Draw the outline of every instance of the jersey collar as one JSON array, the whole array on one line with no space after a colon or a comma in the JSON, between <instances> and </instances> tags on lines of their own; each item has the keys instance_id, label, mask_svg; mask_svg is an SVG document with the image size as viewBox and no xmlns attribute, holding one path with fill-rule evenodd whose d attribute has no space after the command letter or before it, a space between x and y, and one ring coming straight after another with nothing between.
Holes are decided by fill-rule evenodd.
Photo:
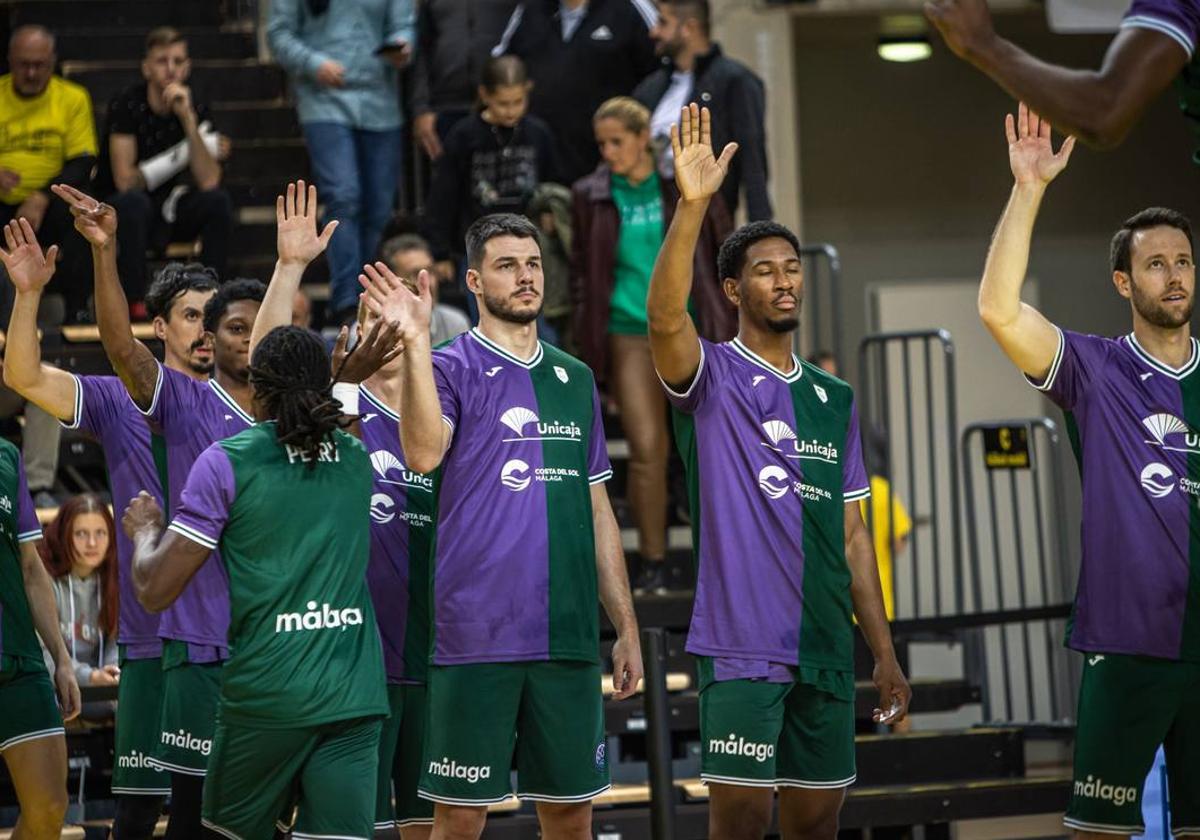
<instances>
[{"instance_id":1,"label":"jersey collar","mask_svg":"<svg viewBox=\"0 0 1200 840\"><path fill-rule=\"evenodd\" d=\"M535 367L542 361L544 353L540 340L534 353L528 360L523 360L510 353L486 337L479 330L477 326L469 331L470 336L485 348L509 362L526 369L531 369Z\"/></svg>"},{"instance_id":2,"label":"jersey collar","mask_svg":"<svg viewBox=\"0 0 1200 840\"><path fill-rule=\"evenodd\" d=\"M1186 377L1200 367L1200 342L1194 337L1190 338L1191 354L1187 362L1179 368L1173 368L1152 357L1138 342L1135 334L1131 332L1125 338L1127 343L1136 356L1159 372L1173 379L1179 380Z\"/></svg>"},{"instance_id":3,"label":"jersey collar","mask_svg":"<svg viewBox=\"0 0 1200 840\"><path fill-rule=\"evenodd\" d=\"M217 396L232 411L243 420L247 425L251 426L255 425L254 419L244 411L234 398L216 381L215 377L209 379L209 386Z\"/></svg>"},{"instance_id":4,"label":"jersey collar","mask_svg":"<svg viewBox=\"0 0 1200 840\"><path fill-rule=\"evenodd\" d=\"M792 372L784 373L745 346L737 336L729 342L733 350L747 360L769 372L777 378L786 383L794 383L802 377L802 365L794 353L790 356L793 363Z\"/></svg>"},{"instance_id":5,"label":"jersey collar","mask_svg":"<svg viewBox=\"0 0 1200 840\"><path fill-rule=\"evenodd\" d=\"M397 421L401 420L399 415L393 410L385 404L383 400L370 391L365 384L360 384L360 391L366 399L378 412L391 419Z\"/></svg>"}]
</instances>

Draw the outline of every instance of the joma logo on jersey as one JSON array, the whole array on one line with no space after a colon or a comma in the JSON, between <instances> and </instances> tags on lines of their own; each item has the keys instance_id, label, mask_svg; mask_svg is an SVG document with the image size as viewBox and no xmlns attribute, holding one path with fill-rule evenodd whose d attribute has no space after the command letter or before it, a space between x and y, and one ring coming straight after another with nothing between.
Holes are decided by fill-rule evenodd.
<instances>
[{"instance_id":1,"label":"joma logo on jersey","mask_svg":"<svg viewBox=\"0 0 1200 840\"><path fill-rule=\"evenodd\" d=\"M381 483L390 484L432 493L434 485L433 478L407 469L397 456L386 450L379 450L371 454L370 461ZM400 480L389 479L388 474L394 471L399 473Z\"/></svg>"},{"instance_id":2,"label":"joma logo on jersey","mask_svg":"<svg viewBox=\"0 0 1200 840\"><path fill-rule=\"evenodd\" d=\"M490 778L491 770L490 766L461 765L445 756L441 762L434 760L429 763L428 772L432 775L464 780L469 783L473 783Z\"/></svg>"},{"instance_id":3,"label":"joma logo on jersey","mask_svg":"<svg viewBox=\"0 0 1200 840\"><path fill-rule=\"evenodd\" d=\"M129 754L118 756L116 761L117 767L129 769L158 769L147 756L136 750L132 750ZM165 736L171 733L162 733Z\"/></svg>"},{"instance_id":4,"label":"joma logo on jersey","mask_svg":"<svg viewBox=\"0 0 1200 840\"><path fill-rule=\"evenodd\" d=\"M838 464L839 449L831 443L821 442L814 438L806 441L799 440L796 434L786 422L776 419L763 422L762 427L769 442L762 442L762 445L791 459L806 460L818 460L832 464Z\"/></svg>"},{"instance_id":5,"label":"joma logo on jersey","mask_svg":"<svg viewBox=\"0 0 1200 840\"><path fill-rule=\"evenodd\" d=\"M708 746L709 753L753 758L757 763L762 763L775 755L775 746L771 744L750 742L732 732L727 739L710 739Z\"/></svg>"},{"instance_id":6,"label":"joma logo on jersey","mask_svg":"<svg viewBox=\"0 0 1200 840\"><path fill-rule=\"evenodd\" d=\"M1138 794L1138 788L1134 786L1122 786L1105 784L1101 778L1089 775L1086 780L1076 780L1074 784L1074 794L1079 797L1098 799L1109 802L1117 806L1136 801Z\"/></svg>"},{"instance_id":7,"label":"joma logo on jersey","mask_svg":"<svg viewBox=\"0 0 1200 840\"><path fill-rule=\"evenodd\" d=\"M1200 435L1190 429L1185 421L1173 414L1167 413L1158 413L1144 418L1142 423L1153 439L1144 443L1167 450L1200 454Z\"/></svg>"},{"instance_id":8,"label":"joma logo on jersey","mask_svg":"<svg viewBox=\"0 0 1200 840\"><path fill-rule=\"evenodd\" d=\"M162 731L161 736L161 742L165 745L200 753L206 757L211 753L212 739L201 739L181 729L176 732Z\"/></svg>"},{"instance_id":9,"label":"joma logo on jersey","mask_svg":"<svg viewBox=\"0 0 1200 840\"><path fill-rule=\"evenodd\" d=\"M275 633L283 633L309 630L334 629L363 624L363 616L360 608L333 608L327 603L319 605L314 601L308 601L306 612L283 613L276 616Z\"/></svg>"},{"instance_id":10,"label":"joma logo on jersey","mask_svg":"<svg viewBox=\"0 0 1200 840\"><path fill-rule=\"evenodd\" d=\"M530 409L518 406L507 410L500 416L500 422L517 435L502 439L506 442L512 442L538 440L562 440L579 442L582 438L582 430L575 422L569 421L565 423L556 421L544 422ZM532 425L534 434L526 434L526 429Z\"/></svg>"}]
</instances>

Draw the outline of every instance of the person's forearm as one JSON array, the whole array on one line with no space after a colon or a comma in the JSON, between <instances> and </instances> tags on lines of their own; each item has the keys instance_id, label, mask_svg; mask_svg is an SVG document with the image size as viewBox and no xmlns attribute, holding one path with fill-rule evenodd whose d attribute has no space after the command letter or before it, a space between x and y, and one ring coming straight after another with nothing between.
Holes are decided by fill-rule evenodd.
<instances>
[{"instance_id":1,"label":"person's forearm","mask_svg":"<svg viewBox=\"0 0 1200 840\"><path fill-rule=\"evenodd\" d=\"M446 425L442 418L441 405L433 375L432 354L429 337L425 336L406 342L402 366L404 385L401 397L401 443L404 454L410 468L421 473L428 473L439 466L443 457Z\"/></svg>"},{"instance_id":2,"label":"person's forearm","mask_svg":"<svg viewBox=\"0 0 1200 840\"><path fill-rule=\"evenodd\" d=\"M652 333L673 333L682 328L687 318L687 307L693 280L693 267L695 250L710 201L686 201L681 199L678 203L672 222L662 245L653 269L646 305L649 328Z\"/></svg>"},{"instance_id":3,"label":"person's forearm","mask_svg":"<svg viewBox=\"0 0 1200 840\"><path fill-rule=\"evenodd\" d=\"M56 664L60 665L70 661L70 655L62 636L58 621L57 606L50 577L38 558L35 562L25 563L25 589L35 629Z\"/></svg>"},{"instance_id":4,"label":"person's forearm","mask_svg":"<svg viewBox=\"0 0 1200 840\"><path fill-rule=\"evenodd\" d=\"M299 289L306 265L277 260L272 276L252 328L249 351L252 358L255 349L260 341L274 328L291 324L292 320L292 306L296 293Z\"/></svg>"},{"instance_id":5,"label":"person's forearm","mask_svg":"<svg viewBox=\"0 0 1200 840\"><path fill-rule=\"evenodd\" d=\"M165 591L163 586L164 576L157 573L163 562L163 553L160 546L161 529L147 527L135 532L132 540L134 547L134 554L131 566L135 594L139 603L149 612L161 612L174 600L178 593L173 595Z\"/></svg>"},{"instance_id":6,"label":"person's forearm","mask_svg":"<svg viewBox=\"0 0 1200 840\"><path fill-rule=\"evenodd\" d=\"M851 594L854 611L865 639L876 660L894 656L894 647L886 615L876 559L869 535L865 527L859 529L846 547L847 558L851 573Z\"/></svg>"},{"instance_id":7,"label":"person's forearm","mask_svg":"<svg viewBox=\"0 0 1200 840\"><path fill-rule=\"evenodd\" d=\"M1026 275L1034 226L1046 186L1016 183L1013 187L1011 195L998 224L988 254L978 300L979 313L985 322L995 327L1002 327L1012 323L1020 316L1021 306L1020 292Z\"/></svg>"},{"instance_id":8,"label":"person's forearm","mask_svg":"<svg viewBox=\"0 0 1200 840\"><path fill-rule=\"evenodd\" d=\"M11 389L25 396L23 392L38 381L41 362L40 344L37 333L37 316L42 292L26 292L16 291L7 334L3 370L3 380Z\"/></svg>"},{"instance_id":9,"label":"person's forearm","mask_svg":"<svg viewBox=\"0 0 1200 840\"><path fill-rule=\"evenodd\" d=\"M606 614L619 636L636 638L639 630L617 524L610 510L607 514L599 513L594 515L598 587L599 598Z\"/></svg>"},{"instance_id":10,"label":"person's forearm","mask_svg":"<svg viewBox=\"0 0 1200 840\"><path fill-rule=\"evenodd\" d=\"M148 349L133 337L127 299L119 279L116 257L116 242L111 240L108 246L100 248L92 247L94 271L94 297L98 328L102 345L114 370L137 405L147 410L152 400L158 373L156 361Z\"/></svg>"},{"instance_id":11,"label":"person's forearm","mask_svg":"<svg viewBox=\"0 0 1200 840\"><path fill-rule=\"evenodd\" d=\"M188 143L189 155L189 167L198 188L203 191L215 189L220 184L221 176L221 167L206 145L199 131L198 119L193 113L190 118L183 121Z\"/></svg>"}]
</instances>

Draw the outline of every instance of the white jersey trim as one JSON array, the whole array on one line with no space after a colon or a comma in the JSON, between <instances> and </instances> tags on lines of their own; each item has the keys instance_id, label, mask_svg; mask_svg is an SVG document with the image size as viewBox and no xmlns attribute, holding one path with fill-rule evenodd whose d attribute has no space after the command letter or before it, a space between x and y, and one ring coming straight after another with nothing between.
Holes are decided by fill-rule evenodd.
<instances>
[{"instance_id":1,"label":"white jersey trim","mask_svg":"<svg viewBox=\"0 0 1200 840\"><path fill-rule=\"evenodd\" d=\"M782 778L776 779L776 784L780 787L786 787L808 789L833 789L846 787L852 785L856 780L857 776L855 774L845 779L834 781L813 781Z\"/></svg>"},{"instance_id":2,"label":"white jersey trim","mask_svg":"<svg viewBox=\"0 0 1200 840\"><path fill-rule=\"evenodd\" d=\"M1065 351L1066 336L1059 327L1055 326L1059 341L1054 357L1049 370L1041 383L1037 383L1029 374L1023 373L1025 380L1034 388L1039 391L1046 392L1052 387L1057 377Z\"/></svg>"},{"instance_id":3,"label":"white jersey trim","mask_svg":"<svg viewBox=\"0 0 1200 840\"><path fill-rule=\"evenodd\" d=\"M588 480L590 485L594 485L606 482L613 477L613 469L608 469L591 477L590 475Z\"/></svg>"},{"instance_id":4,"label":"white jersey trim","mask_svg":"<svg viewBox=\"0 0 1200 840\"><path fill-rule=\"evenodd\" d=\"M24 543L31 542L43 539L43 533L39 526L39 529L35 531L28 531L19 533L17 539L18 543Z\"/></svg>"},{"instance_id":5,"label":"white jersey trim","mask_svg":"<svg viewBox=\"0 0 1200 840\"><path fill-rule=\"evenodd\" d=\"M233 832L216 825L210 821L202 819L202 826L218 834L231 840L242 840L241 837Z\"/></svg>"},{"instance_id":6,"label":"white jersey trim","mask_svg":"<svg viewBox=\"0 0 1200 840\"><path fill-rule=\"evenodd\" d=\"M1121 23L1119 28L1124 29L1147 29L1159 32L1166 35L1178 43L1185 51L1189 59L1194 55L1195 46L1186 33L1174 23L1163 19L1144 15L1134 15L1125 18Z\"/></svg>"},{"instance_id":7,"label":"white jersey trim","mask_svg":"<svg viewBox=\"0 0 1200 840\"><path fill-rule=\"evenodd\" d=\"M74 415L71 421L63 420L59 420L60 425L64 428L70 430L75 430L79 429L82 419L83 405L83 385L77 374L71 374L75 384Z\"/></svg>"},{"instance_id":8,"label":"white jersey trim","mask_svg":"<svg viewBox=\"0 0 1200 840\"><path fill-rule=\"evenodd\" d=\"M214 540L210 537L180 522L176 519L171 522L167 529L177 533L193 542L210 549L215 550L218 548L218 540Z\"/></svg>"},{"instance_id":9,"label":"white jersey trim","mask_svg":"<svg viewBox=\"0 0 1200 840\"><path fill-rule=\"evenodd\" d=\"M774 366L745 346L737 336L727 344L736 352L747 360L769 372L782 381L789 384L800 380L803 373L802 365L794 353L790 354L793 364L793 371L785 373Z\"/></svg>"},{"instance_id":10,"label":"white jersey trim","mask_svg":"<svg viewBox=\"0 0 1200 840\"><path fill-rule=\"evenodd\" d=\"M851 491L844 493L844 502L847 503L855 502L867 499L871 496L870 487L867 487Z\"/></svg>"},{"instance_id":11,"label":"white jersey trim","mask_svg":"<svg viewBox=\"0 0 1200 840\"><path fill-rule=\"evenodd\" d=\"M47 729L21 734L0 743L0 752L24 742L63 735L65 735L65 731L64 727L60 726Z\"/></svg>"},{"instance_id":12,"label":"white jersey trim","mask_svg":"<svg viewBox=\"0 0 1200 840\"><path fill-rule=\"evenodd\" d=\"M700 360L691 382L686 390L682 392L675 391L661 376L656 369L655 372L664 388L668 394L678 399L685 399L691 396L699 380L705 364L706 356L703 342L698 341L700 349Z\"/></svg>"},{"instance_id":13,"label":"white jersey trim","mask_svg":"<svg viewBox=\"0 0 1200 840\"><path fill-rule=\"evenodd\" d=\"M1179 368L1173 368L1154 358L1140 344L1133 332L1124 337L1127 344L1142 361L1164 375L1177 380L1183 379L1200 367L1200 353L1199 342L1194 338L1190 338L1191 354L1188 361Z\"/></svg>"},{"instance_id":14,"label":"white jersey trim","mask_svg":"<svg viewBox=\"0 0 1200 840\"><path fill-rule=\"evenodd\" d=\"M130 400L135 406L144 416L148 417L154 414L157 408L165 376L165 372L162 364L156 361L157 369L157 375L151 403L147 409L143 409L138 405L131 395L128 395Z\"/></svg>"},{"instance_id":15,"label":"white jersey trim","mask_svg":"<svg viewBox=\"0 0 1200 840\"><path fill-rule=\"evenodd\" d=\"M529 792L517 791L517 797L522 800L538 802L567 803L577 803L589 801L611 789L611 784L606 784L600 788L591 792L574 796L555 796Z\"/></svg>"},{"instance_id":16,"label":"white jersey trim","mask_svg":"<svg viewBox=\"0 0 1200 840\"><path fill-rule=\"evenodd\" d=\"M474 327L469 331L469 335L482 345L486 349L506 360L527 370L535 367L543 360L544 352L541 342L537 341L537 347L530 359L522 360L486 337L479 331L478 327Z\"/></svg>"},{"instance_id":17,"label":"white jersey trim","mask_svg":"<svg viewBox=\"0 0 1200 840\"><path fill-rule=\"evenodd\" d=\"M438 803L454 805L477 806L496 804L503 802L509 799L512 795L511 793L498 797L471 799L447 797L432 794L418 787L417 792L418 797L424 799Z\"/></svg>"},{"instance_id":18,"label":"white jersey trim","mask_svg":"<svg viewBox=\"0 0 1200 840\"><path fill-rule=\"evenodd\" d=\"M217 396L249 426L255 425L255 421L249 414L245 412L232 396L218 383L214 377L209 380L208 384Z\"/></svg>"},{"instance_id":19,"label":"white jersey trim","mask_svg":"<svg viewBox=\"0 0 1200 840\"><path fill-rule=\"evenodd\" d=\"M359 384L360 391L373 406L381 413L393 420L399 422L400 418L399 414L386 405L381 399L368 389L365 384Z\"/></svg>"},{"instance_id":20,"label":"white jersey trim","mask_svg":"<svg viewBox=\"0 0 1200 840\"><path fill-rule=\"evenodd\" d=\"M1144 825L1124 826L1091 823L1074 819L1069 817L1064 817L1063 822L1066 827L1078 829L1089 832L1118 835L1134 835L1143 834L1145 830Z\"/></svg>"}]
</instances>

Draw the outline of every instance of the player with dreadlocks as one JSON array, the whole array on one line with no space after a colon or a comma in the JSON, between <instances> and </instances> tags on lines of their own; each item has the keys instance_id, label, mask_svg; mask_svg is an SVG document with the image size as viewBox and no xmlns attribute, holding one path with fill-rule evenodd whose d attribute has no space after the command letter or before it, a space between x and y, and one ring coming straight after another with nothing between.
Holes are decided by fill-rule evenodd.
<instances>
[{"instance_id":1,"label":"player with dreadlocks","mask_svg":"<svg viewBox=\"0 0 1200 840\"><path fill-rule=\"evenodd\" d=\"M369 553L371 469L364 445L342 429L348 422L332 394L329 358L318 336L287 325L271 331L255 349L250 370L256 426L205 449L191 470L169 529L162 531L162 511L149 494L139 494L125 513L123 526L135 545L134 574L137 597L148 610L162 610L178 597L218 545L228 577L232 618L229 630L231 657L223 668L219 713L203 795L203 826L222 837L258 838L271 836L276 818L296 787L301 801L293 838L369 837L373 828L375 771L382 718L388 713L381 648L365 577ZM342 375L365 378L399 353L395 326L378 324L341 365Z\"/></svg>"}]
</instances>

